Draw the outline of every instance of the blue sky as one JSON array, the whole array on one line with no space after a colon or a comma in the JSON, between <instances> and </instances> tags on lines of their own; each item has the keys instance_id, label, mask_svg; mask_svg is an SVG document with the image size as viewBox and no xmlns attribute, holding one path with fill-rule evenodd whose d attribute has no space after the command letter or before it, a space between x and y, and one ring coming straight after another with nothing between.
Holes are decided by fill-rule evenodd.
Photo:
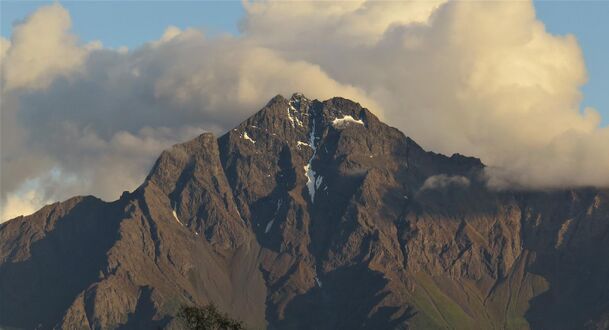
<instances>
[{"instance_id":1,"label":"blue sky","mask_svg":"<svg viewBox=\"0 0 609 330\"><path fill-rule=\"evenodd\" d=\"M241 2L236 1L95 1L62 1L61 3L70 13L72 20L74 32L85 41L100 40L106 47L117 48L123 46L133 48L145 42L158 39L168 25L172 25L182 28L192 27L204 30L210 34L228 32L234 34L238 33L238 22L244 11ZM12 24L22 19L39 7L54 1L2 1L2 33L4 37L10 36Z\"/></svg>"},{"instance_id":2,"label":"blue sky","mask_svg":"<svg viewBox=\"0 0 609 330\"><path fill-rule=\"evenodd\" d=\"M238 34L239 21L244 12L241 1L149 1L145 2L135 1L118 2L114 1L72 1L61 3L71 14L74 32L84 41L100 40L106 47L117 48L123 46L133 48L145 42L159 38L167 26L172 25L182 28L193 27L203 30L208 34L213 35L224 33ZM548 30L555 34L575 34L583 51L588 72L589 81L583 87L584 99L581 107L592 106L601 112L604 126L609 125L609 59L609 43L605 41L609 30L609 22L606 18L609 13L609 1L536 1L537 16L545 23ZM52 1L1 1L1 35L10 38L12 24L24 18L40 6L50 3Z\"/></svg>"},{"instance_id":3,"label":"blue sky","mask_svg":"<svg viewBox=\"0 0 609 330\"><path fill-rule=\"evenodd\" d=\"M535 1L538 17L545 23L547 30L555 34L574 34L577 38L584 55L588 73L588 83L583 86L584 100L582 106L593 106L602 113L604 126L609 125L609 43L606 36L609 32L609 21L607 17L609 13L609 1Z\"/></svg>"}]
</instances>

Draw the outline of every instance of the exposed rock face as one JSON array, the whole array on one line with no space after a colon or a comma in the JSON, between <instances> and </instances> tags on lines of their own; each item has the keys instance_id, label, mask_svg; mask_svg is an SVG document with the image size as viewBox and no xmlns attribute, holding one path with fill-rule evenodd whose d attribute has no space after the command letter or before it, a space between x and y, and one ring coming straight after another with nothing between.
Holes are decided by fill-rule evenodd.
<instances>
[{"instance_id":1,"label":"exposed rock face","mask_svg":"<svg viewBox=\"0 0 609 330\"><path fill-rule=\"evenodd\" d=\"M24 328L180 328L173 316L180 304L215 302L220 308L254 328L337 329L452 328L473 329L510 328L557 329L606 328L609 323L609 190L590 189L544 192L493 192L485 186L481 161L456 154L450 157L427 152L396 129L385 125L359 104L338 97L319 103L296 93L290 100L277 95L263 109L220 138L207 134L163 152L144 183L136 190L109 204L93 197L78 197L48 206L30 216L17 218L0 225L0 326Z\"/></svg>"}]
</instances>

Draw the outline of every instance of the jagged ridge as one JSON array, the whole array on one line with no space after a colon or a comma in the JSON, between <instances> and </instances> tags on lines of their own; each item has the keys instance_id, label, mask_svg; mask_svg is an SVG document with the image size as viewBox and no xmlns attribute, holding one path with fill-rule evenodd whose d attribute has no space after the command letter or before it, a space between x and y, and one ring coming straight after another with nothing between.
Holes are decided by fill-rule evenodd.
<instances>
[{"instance_id":1,"label":"jagged ridge","mask_svg":"<svg viewBox=\"0 0 609 330\"><path fill-rule=\"evenodd\" d=\"M450 157L427 152L401 132L382 123L375 115L355 102L338 97L321 102L296 93L288 100L278 94L260 111L218 139L207 133L163 152L141 187L109 204L92 197L78 198L48 206L31 216L11 220L0 227L0 325L33 328L180 327L172 317L180 304L215 302L221 308L255 328L407 328L561 328L602 327L607 319L609 288L605 280L609 274L608 258L609 194L606 190L587 189L547 192L498 192L487 189L481 172L484 166L479 160L456 154Z\"/></svg>"}]
</instances>

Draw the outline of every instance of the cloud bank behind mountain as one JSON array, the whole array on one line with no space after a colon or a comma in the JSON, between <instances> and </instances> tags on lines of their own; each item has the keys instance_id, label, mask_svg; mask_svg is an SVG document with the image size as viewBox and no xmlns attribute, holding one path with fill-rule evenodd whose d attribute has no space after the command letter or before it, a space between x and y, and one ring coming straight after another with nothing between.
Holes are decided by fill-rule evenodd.
<instances>
[{"instance_id":1,"label":"cloud bank behind mountain","mask_svg":"<svg viewBox=\"0 0 609 330\"><path fill-rule=\"evenodd\" d=\"M547 188L609 184L609 129L600 127L600 116L593 108L580 109L580 87L586 80L585 64L576 37L551 35L537 18L531 2L273 2L246 3L240 36L207 37L201 30L168 27L164 35L135 49L108 49L98 42L84 44L70 31L70 14L58 3L38 9L15 27L10 40L0 39L1 82L1 190L2 220L34 211L44 204L78 194L94 194L109 200L117 198L121 191L136 188L161 150L207 130L219 134L240 122L276 94L289 95L297 90L312 98L324 99L339 95L359 102L430 150L451 154L455 152L480 157L488 167L488 183L494 187Z\"/></svg>"}]
</instances>

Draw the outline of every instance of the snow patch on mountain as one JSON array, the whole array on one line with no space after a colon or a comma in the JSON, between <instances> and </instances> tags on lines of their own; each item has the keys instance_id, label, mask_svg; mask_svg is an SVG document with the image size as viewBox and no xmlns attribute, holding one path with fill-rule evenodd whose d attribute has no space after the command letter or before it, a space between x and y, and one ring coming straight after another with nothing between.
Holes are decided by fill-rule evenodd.
<instances>
[{"instance_id":1,"label":"snow patch on mountain","mask_svg":"<svg viewBox=\"0 0 609 330\"><path fill-rule=\"evenodd\" d=\"M349 123L359 124L360 125L364 125L364 124L363 120L359 119L357 119L357 120L350 115L347 115L341 118L337 118L332 121L332 125L335 127L342 127Z\"/></svg>"},{"instance_id":2,"label":"snow patch on mountain","mask_svg":"<svg viewBox=\"0 0 609 330\"><path fill-rule=\"evenodd\" d=\"M322 283L320 279L319 279L316 275L315 280L318 286L319 287L321 288L322 287Z\"/></svg>"},{"instance_id":3,"label":"snow patch on mountain","mask_svg":"<svg viewBox=\"0 0 609 330\"><path fill-rule=\"evenodd\" d=\"M275 220L275 218L274 218L266 225L265 232L265 233L269 233L269 231L270 231Z\"/></svg>"},{"instance_id":4,"label":"snow patch on mountain","mask_svg":"<svg viewBox=\"0 0 609 330\"><path fill-rule=\"evenodd\" d=\"M254 144L257 142L255 141L249 137L246 131L244 131L242 135L242 138L246 140L248 140Z\"/></svg>"},{"instance_id":5,"label":"snow patch on mountain","mask_svg":"<svg viewBox=\"0 0 609 330\"><path fill-rule=\"evenodd\" d=\"M307 177L307 181L306 185L312 202L314 202L315 192L316 188L315 183L316 177L316 173L313 169L312 162L316 155L317 151L315 132L316 128L315 119L311 117L312 123L312 127L309 136L309 145L313 150L313 154L306 165L304 166L305 174Z\"/></svg>"},{"instance_id":6,"label":"snow patch on mountain","mask_svg":"<svg viewBox=\"0 0 609 330\"><path fill-rule=\"evenodd\" d=\"M180 220L178 217L176 212L175 209L172 209L172 213L175 219L180 225L184 226L184 225Z\"/></svg>"},{"instance_id":7,"label":"snow patch on mountain","mask_svg":"<svg viewBox=\"0 0 609 330\"><path fill-rule=\"evenodd\" d=\"M302 145L306 146L311 147L309 144L301 141L297 141L297 147L300 148L300 146L304 146Z\"/></svg>"},{"instance_id":8,"label":"snow patch on mountain","mask_svg":"<svg viewBox=\"0 0 609 330\"><path fill-rule=\"evenodd\" d=\"M278 200L275 212L273 217L267 224L265 228L265 234L269 233L275 220L277 216L277 214L282 204L282 200Z\"/></svg>"},{"instance_id":9,"label":"snow patch on mountain","mask_svg":"<svg viewBox=\"0 0 609 330\"><path fill-rule=\"evenodd\" d=\"M288 119L290 120L292 127L295 127L295 124L302 127L303 125L302 121L301 121L295 113L293 117L292 114L292 112L297 112L297 109L293 106L291 101L287 110Z\"/></svg>"}]
</instances>

